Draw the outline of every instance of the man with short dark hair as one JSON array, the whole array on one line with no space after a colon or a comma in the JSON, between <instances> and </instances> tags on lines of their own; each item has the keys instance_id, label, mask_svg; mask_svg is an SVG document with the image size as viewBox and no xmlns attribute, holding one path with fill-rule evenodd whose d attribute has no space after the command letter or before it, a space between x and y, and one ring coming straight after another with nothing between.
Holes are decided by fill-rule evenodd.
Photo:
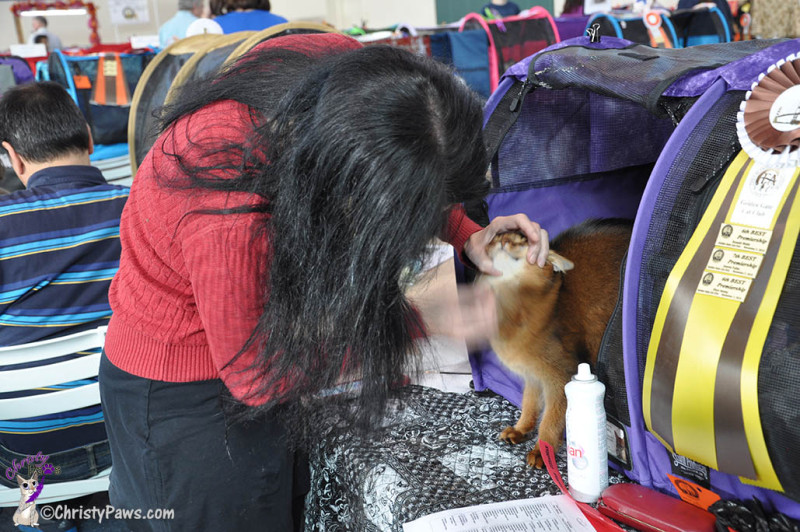
<instances>
[{"instance_id":1,"label":"man with short dark hair","mask_svg":"<svg viewBox=\"0 0 800 532\"><path fill-rule=\"evenodd\" d=\"M42 16L35 16L32 20L32 25L33 31L29 39L29 44L45 44L48 53L54 50L62 48L62 43L59 37L47 29L48 24L46 18Z\"/></svg>"},{"instance_id":2,"label":"man with short dark hair","mask_svg":"<svg viewBox=\"0 0 800 532\"><path fill-rule=\"evenodd\" d=\"M107 295L110 282L117 270L120 256L119 220L130 189L107 183L98 168L89 165L93 145L88 125L79 109L64 89L56 83L44 82L13 87L0 98L0 141L25 189L0 197L0 346L18 345L94 328L106 324L111 314ZM0 421L0 471L5 471L12 463L39 452L50 455L50 463L61 468L60 480L87 478L110 466L110 456L100 405L35 419ZM78 387L87 381L63 383L57 387ZM16 487L5 475L0 475L0 482Z\"/></svg>"}]
</instances>

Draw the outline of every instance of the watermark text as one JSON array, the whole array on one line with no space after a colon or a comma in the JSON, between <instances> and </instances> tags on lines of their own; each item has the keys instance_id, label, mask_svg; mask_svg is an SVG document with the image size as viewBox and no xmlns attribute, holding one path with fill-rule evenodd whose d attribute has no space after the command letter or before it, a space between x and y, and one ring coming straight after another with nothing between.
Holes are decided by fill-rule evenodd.
<instances>
[{"instance_id":1,"label":"watermark text","mask_svg":"<svg viewBox=\"0 0 800 532\"><path fill-rule=\"evenodd\" d=\"M62 505L43 505L38 510L39 514L45 519L52 520L60 520L64 519L77 520L95 520L100 523L111 518L121 520L148 520L152 519L165 520L170 520L174 519L174 509L150 509L146 510L138 509L130 509L116 508L112 505L108 505L103 508L99 507L92 507L84 508L83 506L73 507Z\"/></svg>"}]
</instances>

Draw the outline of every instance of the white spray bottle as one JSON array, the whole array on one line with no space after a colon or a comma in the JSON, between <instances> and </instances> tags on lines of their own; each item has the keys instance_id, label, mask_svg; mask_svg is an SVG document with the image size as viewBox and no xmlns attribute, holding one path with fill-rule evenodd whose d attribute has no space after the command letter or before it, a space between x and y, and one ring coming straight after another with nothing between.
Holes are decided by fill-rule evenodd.
<instances>
[{"instance_id":1,"label":"white spray bottle","mask_svg":"<svg viewBox=\"0 0 800 532\"><path fill-rule=\"evenodd\" d=\"M604 406L605 387L591 372L589 364L583 363L578 365L578 372L565 387L567 401L566 424L567 461L568 465L567 471L570 493L578 502L595 503L608 484L608 463L606 437L606 416Z\"/></svg>"}]
</instances>

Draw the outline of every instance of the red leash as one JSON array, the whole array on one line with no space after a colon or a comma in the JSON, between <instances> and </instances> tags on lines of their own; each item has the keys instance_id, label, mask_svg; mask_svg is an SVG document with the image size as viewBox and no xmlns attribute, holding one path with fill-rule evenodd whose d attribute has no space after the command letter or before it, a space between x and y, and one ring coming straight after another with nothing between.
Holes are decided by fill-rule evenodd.
<instances>
[{"instance_id":1,"label":"red leash","mask_svg":"<svg viewBox=\"0 0 800 532\"><path fill-rule=\"evenodd\" d=\"M579 508L592 525L598 532L615 531L625 531L621 527L612 520L601 513L592 506L588 504L575 501ZM571 498L572 497L559 472L552 446L539 439L539 448L546 468L551 477L562 492Z\"/></svg>"}]
</instances>

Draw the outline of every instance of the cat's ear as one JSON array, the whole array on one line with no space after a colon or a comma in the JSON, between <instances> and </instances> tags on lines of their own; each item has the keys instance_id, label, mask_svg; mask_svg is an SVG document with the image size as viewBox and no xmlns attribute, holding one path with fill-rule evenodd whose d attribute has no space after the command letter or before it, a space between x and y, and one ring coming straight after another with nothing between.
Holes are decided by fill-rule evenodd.
<instances>
[{"instance_id":1,"label":"cat's ear","mask_svg":"<svg viewBox=\"0 0 800 532\"><path fill-rule=\"evenodd\" d=\"M550 251L548 255L547 261L551 263L555 272L565 272L574 268L574 264L569 260L562 256L554 252Z\"/></svg>"},{"instance_id":2,"label":"cat's ear","mask_svg":"<svg viewBox=\"0 0 800 532\"><path fill-rule=\"evenodd\" d=\"M17 481L19 486L22 486L23 483L26 482L26 479L25 479L18 474L16 475Z\"/></svg>"}]
</instances>

